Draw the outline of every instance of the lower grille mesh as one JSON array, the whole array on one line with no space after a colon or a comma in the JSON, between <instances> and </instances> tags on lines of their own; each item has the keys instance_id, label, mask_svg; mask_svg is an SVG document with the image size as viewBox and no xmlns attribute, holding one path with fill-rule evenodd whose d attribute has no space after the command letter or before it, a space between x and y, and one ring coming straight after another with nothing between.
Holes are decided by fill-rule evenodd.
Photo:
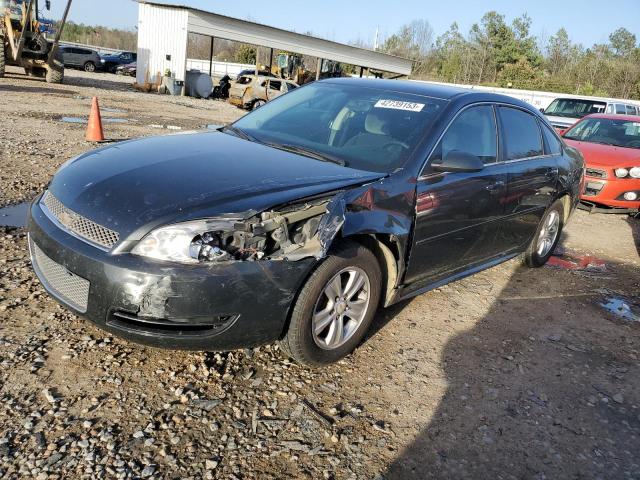
<instances>
[{"instance_id":1,"label":"lower grille mesh","mask_svg":"<svg viewBox=\"0 0 640 480\"><path fill-rule=\"evenodd\" d=\"M61 300L80 312L84 314L87 310L90 282L85 279L70 272L63 266L50 259L34 242L30 240L30 245L33 267L45 287Z\"/></svg>"}]
</instances>

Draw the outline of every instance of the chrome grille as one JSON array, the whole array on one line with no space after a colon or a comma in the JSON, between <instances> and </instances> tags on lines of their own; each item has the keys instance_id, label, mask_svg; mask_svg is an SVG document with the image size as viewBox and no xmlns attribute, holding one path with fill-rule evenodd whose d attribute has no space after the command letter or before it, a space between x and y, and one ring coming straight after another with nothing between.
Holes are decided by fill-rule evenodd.
<instances>
[{"instance_id":1,"label":"chrome grille","mask_svg":"<svg viewBox=\"0 0 640 480\"><path fill-rule=\"evenodd\" d=\"M589 177L596 178L607 178L607 172L604 170L593 168L586 168L585 175Z\"/></svg>"},{"instance_id":2,"label":"chrome grille","mask_svg":"<svg viewBox=\"0 0 640 480\"><path fill-rule=\"evenodd\" d=\"M63 266L50 259L33 241L29 240L32 264L37 275L47 290L62 301L82 313L87 311L90 282L89 281L70 272Z\"/></svg>"},{"instance_id":3,"label":"chrome grille","mask_svg":"<svg viewBox=\"0 0 640 480\"><path fill-rule=\"evenodd\" d=\"M41 201L48 211L62 228L71 232L77 236L88 241L103 247L110 249L119 241L119 234L114 231L100 225L78 214L66 207L55 197L48 191L46 191Z\"/></svg>"}]
</instances>

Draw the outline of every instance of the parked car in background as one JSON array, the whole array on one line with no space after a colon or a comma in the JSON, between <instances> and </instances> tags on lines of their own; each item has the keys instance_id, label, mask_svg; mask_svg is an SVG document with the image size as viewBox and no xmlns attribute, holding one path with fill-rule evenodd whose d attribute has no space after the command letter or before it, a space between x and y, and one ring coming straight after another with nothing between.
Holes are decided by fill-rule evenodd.
<instances>
[{"instance_id":1,"label":"parked car in background","mask_svg":"<svg viewBox=\"0 0 640 480\"><path fill-rule=\"evenodd\" d=\"M636 115L640 114L640 107L632 104L622 103L618 101L572 98L557 98L545 109L541 109L554 128L561 131L566 129L587 115L601 113L629 115Z\"/></svg>"},{"instance_id":2,"label":"parked car in background","mask_svg":"<svg viewBox=\"0 0 640 480\"><path fill-rule=\"evenodd\" d=\"M137 62L133 62L125 65L119 65L116 69L116 74L121 75L134 76L135 78L137 71Z\"/></svg>"},{"instance_id":3,"label":"parked car in background","mask_svg":"<svg viewBox=\"0 0 640 480\"><path fill-rule=\"evenodd\" d=\"M137 61L137 53L131 52L122 52L114 54L102 56L101 65L101 69L109 73L115 73L118 66L123 65L129 64Z\"/></svg>"},{"instance_id":4,"label":"parked car in background","mask_svg":"<svg viewBox=\"0 0 640 480\"><path fill-rule=\"evenodd\" d=\"M610 213L626 213L637 214L640 210L640 116L614 115L588 115L563 134L566 142L577 149L583 154L586 164L585 188L582 194L582 200L589 210Z\"/></svg>"},{"instance_id":5,"label":"parked car in background","mask_svg":"<svg viewBox=\"0 0 640 480\"><path fill-rule=\"evenodd\" d=\"M239 107L252 110L259 108L269 101L283 94L298 88L297 84L291 81L279 78L250 75L243 75L231 84L229 91L229 102Z\"/></svg>"},{"instance_id":6,"label":"parked car in background","mask_svg":"<svg viewBox=\"0 0 640 480\"><path fill-rule=\"evenodd\" d=\"M392 80L334 79L315 82L272 101L227 127L204 133L144 138L90 151L62 165L45 192L32 202L28 226L32 264L45 289L67 307L109 331L138 342L168 348L227 350L280 340L281 348L300 363L318 366L337 361L356 348L363 339L378 308L399 302L518 256L530 267L541 267L552 254L565 224L579 200L584 165L580 152L564 144L538 110L514 98L469 90Z\"/></svg>"},{"instance_id":7,"label":"parked car in background","mask_svg":"<svg viewBox=\"0 0 640 480\"><path fill-rule=\"evenodd\" d=\"M62 56L63 62L65 67L71 67L80 68L88 72L94 72L101 64L101 56L95 51L90 49L78 47L61 45L59 48L60 55Z\"/></svg>"}]
</instances>

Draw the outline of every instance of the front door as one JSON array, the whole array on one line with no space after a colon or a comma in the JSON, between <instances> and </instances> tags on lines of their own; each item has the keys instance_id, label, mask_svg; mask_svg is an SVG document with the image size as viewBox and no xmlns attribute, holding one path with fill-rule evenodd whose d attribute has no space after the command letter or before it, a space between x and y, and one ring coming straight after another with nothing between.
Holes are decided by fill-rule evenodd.
<instances>
[{"instance_id":1,"label":"front door","mask_svg":"<svg viewBox=\"0 0 640 480\"><path fill-rule=\"evenodd\" d=\"M423 174L418 181L415 231L407 274L405 279L406 283L431 283L483 262L499 253L502 248L495 243L503 213L507 179L507 166L498 159L498 137L494 106L485 104L468 107L458 114L446 131L431 157ZM434 172L430 166L440 161L449 152L454 150L470 153L482 159L485 166L483 170L474 173Z\"/></svg>"}]
</instances>

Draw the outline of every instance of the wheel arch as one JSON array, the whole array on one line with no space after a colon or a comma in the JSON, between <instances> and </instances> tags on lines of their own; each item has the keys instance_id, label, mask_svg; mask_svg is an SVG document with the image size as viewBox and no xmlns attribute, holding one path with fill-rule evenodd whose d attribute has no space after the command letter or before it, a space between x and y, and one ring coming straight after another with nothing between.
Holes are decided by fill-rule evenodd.
<instances>
[{"instance_id":1,"label":"wheel arch","mask_svg":"<svg viewBox=\"0 0 640 480\"><path fill-rule=\"evenodd\" d=\"M382 291L381 300L384 308L394 303L396 290L401 274L400 261L401 257L399 244L393 235L385 234L357 234L349 236L336 238L337 242L346 240L350 240L360 244L374 253L382 272L383 285L381 285Z\"/></svg>"}]
</instances>

